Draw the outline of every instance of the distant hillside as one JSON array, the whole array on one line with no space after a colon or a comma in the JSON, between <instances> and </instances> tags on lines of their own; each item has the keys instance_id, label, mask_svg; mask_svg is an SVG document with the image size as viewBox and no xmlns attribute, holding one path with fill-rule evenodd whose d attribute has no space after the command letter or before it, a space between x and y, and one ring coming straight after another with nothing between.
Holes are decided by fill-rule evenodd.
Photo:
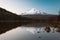
<instances>
[{"instance_id":1,"label":"distant hillside","mask_svg":"<svg viewBox=\"0 0 60 40\"><path fill-rule=\"evenodd\" d=\"M18 15L9 11L5 10L7 9L0 8L0 20L18 20L21 21L28 20L30 19L26 17L22 17L21 15Z\"/></svg>"},{"instance_id":2,"label":"distant hillside","mask_svg":"<svg viewBox=\"0 0 60 40\"><path fill-rule=\"evenodd\" d=\"M0 8L0 20L16 20L20 18L21 18L21 17L13 13L6 10L2 8Z\"/></svg>"}]
</instances>

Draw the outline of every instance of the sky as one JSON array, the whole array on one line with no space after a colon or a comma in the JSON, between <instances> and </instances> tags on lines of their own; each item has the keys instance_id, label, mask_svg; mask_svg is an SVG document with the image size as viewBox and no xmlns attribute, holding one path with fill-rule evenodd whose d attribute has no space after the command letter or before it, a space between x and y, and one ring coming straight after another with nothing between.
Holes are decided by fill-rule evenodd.
<instances>
[{"instance_id":1,"label":"sky","mask_svg":"<svg viewBox=\"0 0 60 40\"><path fill-rule=\"evenodd\" d=\"M19 14L20 14L27 11L32 9L33 8L37 10L41 10L39 11L44 12L51 14L58 14L58 13L60 9L60 0L0 0L0 7L1 7L14 13Z\"/></svg>"}]
</instances>

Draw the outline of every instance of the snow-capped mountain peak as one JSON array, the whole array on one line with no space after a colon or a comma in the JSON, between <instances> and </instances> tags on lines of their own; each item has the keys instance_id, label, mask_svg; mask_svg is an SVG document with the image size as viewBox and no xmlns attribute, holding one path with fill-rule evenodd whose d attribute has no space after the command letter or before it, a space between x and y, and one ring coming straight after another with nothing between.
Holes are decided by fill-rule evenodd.
<instances>
[{"instance_id":1,"label":"snow-capped mountain peak","mask_svg":"<svg viewBox=\"0 0 60 40\"><path fill-rule=\"evenodd\" d=\"M37 12L37 9L36 11L33 7L32 9L26 12L27 13L33 14Z\"/></svg>"},{"instance_id":2,"label":"snow-capped mountain peak","mask_svg":"<svg viewBox=\"0 0 60 40\"><path fill-rule=\"evenodd\" d=\"M39 11L41 10L37 10L34 8L31 9L23 13L22 14L22 15L26 15L35 14L46 15L50 15L44 12Z\"/></svg>"},{"instance_id":3,"label":"snow-capped mountain peak","mask_svg":"<svg viewBox=\"0 0 60 40\"><path fill-rule=\"evenodd\" d=\"M35 9L36 8L33 8L23 13L23 15L30 14L35 14L40 13L40 11Z\"/></svg>"}]
</instances>

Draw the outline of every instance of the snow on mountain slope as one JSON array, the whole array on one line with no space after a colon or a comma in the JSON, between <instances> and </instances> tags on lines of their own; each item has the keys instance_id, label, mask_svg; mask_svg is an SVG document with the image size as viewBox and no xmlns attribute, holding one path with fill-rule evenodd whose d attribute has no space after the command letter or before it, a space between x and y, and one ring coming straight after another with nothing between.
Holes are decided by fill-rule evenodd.
<instances>
[{"instance_id":1,"label":"snow on mountain slope","mask_svg":"<svg viewBox=\"0 0 60 40\"><path fill-rule=\"evenodd\" d=\"M26 15L35 14L40 14L41 12L40 11L33 8L31 9L30 10L23 13L22 14L22 15Z\"/></svg>"},{"instance_id":2,"label":"snow on mountain slope","mask_svg":"<svg viewBox=\"0 0 60 40\"><path fill-rule=\"evenodd\" d=\"M38 15L36 14L43 15L52 15L44 12L39 11L41 10L35 10L37 9L33 8L28 11L22 13L21 15Z\"/></svg>"}]
</instances>

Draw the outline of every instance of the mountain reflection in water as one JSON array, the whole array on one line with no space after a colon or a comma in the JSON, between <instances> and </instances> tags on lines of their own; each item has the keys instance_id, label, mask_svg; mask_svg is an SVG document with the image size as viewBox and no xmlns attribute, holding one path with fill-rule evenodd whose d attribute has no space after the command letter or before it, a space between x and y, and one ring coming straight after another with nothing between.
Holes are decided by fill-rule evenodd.
<instances>
[{"instance_id":1,"label":"mountain reflection in water","mask_svg":"<svg viewBox=\"0 0 60 40\"><path fill-rule=\"evenodd\" d=\"M58 27L54 27L47 24L48 25L44 24L41 24L38 23L34 24L30 24L22 25L16 28L9 31L5 33L0 35L0 40L60 40L60 32L59 34L60 30L60 29L59 25Z\"/></svg>"}]
</instances>

